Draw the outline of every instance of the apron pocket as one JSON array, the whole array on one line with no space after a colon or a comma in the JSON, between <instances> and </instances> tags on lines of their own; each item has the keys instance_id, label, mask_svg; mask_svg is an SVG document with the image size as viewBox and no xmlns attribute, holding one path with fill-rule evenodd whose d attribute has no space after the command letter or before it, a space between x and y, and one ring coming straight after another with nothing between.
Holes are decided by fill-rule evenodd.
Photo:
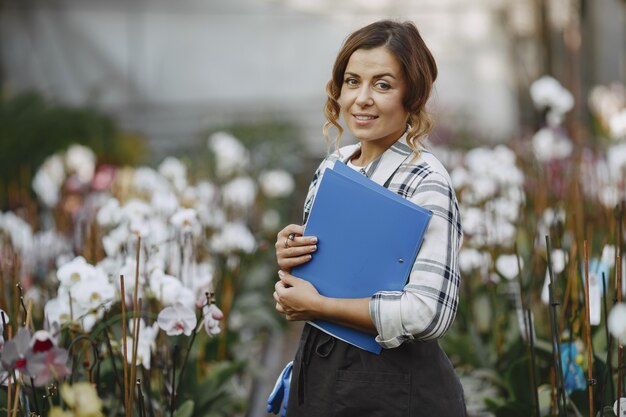
<instances>
[{"instance_id":1,"label":"apron pocket","mask_svg":"<svg viewBox=\"0 0 626 417\"><path fill-rule=\"evenodd\" d=\"M334 417L352 417L357 416L380 417L409 417L410 402L411 374L405 374L338 370L336 374L334 404Z\"/></svg>"}]
</instances>

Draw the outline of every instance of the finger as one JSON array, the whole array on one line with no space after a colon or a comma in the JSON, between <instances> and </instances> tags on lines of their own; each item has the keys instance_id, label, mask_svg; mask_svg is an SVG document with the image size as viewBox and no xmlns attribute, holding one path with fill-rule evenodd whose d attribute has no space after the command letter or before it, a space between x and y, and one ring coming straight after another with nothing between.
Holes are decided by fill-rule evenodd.
<instances>
[{"instance_id":1,"label":"finger","mask_svg":"<svg viewBox=\"0 0 626 417\"><path fill-rule=\"evenodd\" d=\"M312 253L317 250L317 245L308 245L304 246L291 247L286 249L279 250L279 256L287 258L291 258L300 256Z\"/></svg>"},{"instance_id":2,"label":"finger","mask_svg":"<svg viewBox=\"0 0 626 417\"><path fill-rule=\"evenodd\" d=\"M282 314L285 314L285 312L281 304L277 302L275 307L276 311Z\"/></svg>"},{"instance_id":3,"label":"finger","mask_svg":"<svg viewBox=\"0 0 626 417\"><path fill-rule=\"evenodd\" d=\"M278 302L280 300L276 297L281 297L280 296L281 291L285 289L285 285L282 280L279 279L275 284L275 290L274 294L277 296L275 296L275 298Z\"/></svg>"},{"instance_id":4,"label":"finger","mask_svg":"<svg viewBox=\"0 0 626 417\"><path fill-rule=\"evenodd\" d=\"M280 270L278 273L280 280L279 282L283 283L284 287L293 286L297 284L300 279L284 271Z\"/></svg>"},{"instance_id":5,"label":"finger","mask_svg":"<svg viewBox=\"0 0 626 417\"><path fill-rule=\"evenodd\" d=\"M289 270L294 267L305 264L311 260L312 256L310 254L294 258L286 258L278 261L278 266L283 270Z\"/></svg>"},{"instance_id":6,"label":"finger","mask_svg":"<svg viewBox=\"0 0 626 417\"><path fill-rule=\"evenodd\" d=\"M290 248L306 246L315 245L318 241L316 236L297 236L292 239L289 239L288 243Z\"/></svg>"},{"instance_id":7,"label":"finger","mask_svg":"<svg viewBox=\"0 0 626 417\"><path fill-rule=\"evenodd\" d=\"M273 299L274 297L275 301L279 302L280 301L279 298L278 293L275 291L273 294Z\"/></svg>"},{"instance_id":8,"label":"finger","mask_svg":"<svg viewBox=\"0 0 626 417\"><path fill-rule=\"evenodd\" d=\"M277 236L277 240L279 240L287 238L290 234L301 235L304 233L304 226L295 224L289 224L279 232Z\"/></svg>"}]
</instances>

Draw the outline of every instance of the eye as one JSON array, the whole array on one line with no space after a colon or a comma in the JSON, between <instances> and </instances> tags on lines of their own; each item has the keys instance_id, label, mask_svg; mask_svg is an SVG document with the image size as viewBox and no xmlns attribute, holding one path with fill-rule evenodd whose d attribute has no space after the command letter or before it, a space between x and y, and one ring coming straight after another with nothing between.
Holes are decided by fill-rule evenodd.
<instances>
[{"instance_id":1,"label":"eye","mask_svg":"<svg viewBox=\"0 0 626 417\"><path fill-rule=\"evenodd\" d=\"M349 86L354 86L358 85L358 80L355 78L351 77L344 79L344 83Z\"/></svg>"},{"instance_id":2,"label":"eye","mask_svg":"<svg viewBox=\"0 0 626 417\"><path fill-rule=\"evenodd\" d=\"M374 85L379 89L385 91L391 89L391 85L388 83L383 81L379 81Z\"/></svg>"}]
</instances>

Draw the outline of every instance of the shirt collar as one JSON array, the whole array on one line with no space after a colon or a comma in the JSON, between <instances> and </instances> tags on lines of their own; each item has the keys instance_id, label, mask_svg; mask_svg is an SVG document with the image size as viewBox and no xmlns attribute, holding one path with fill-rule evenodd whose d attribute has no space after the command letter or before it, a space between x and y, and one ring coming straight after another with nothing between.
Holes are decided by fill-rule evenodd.
<instances>
[{"instance_id":1,"label":"shirt collar","mask_svg":"<svg viewBox=\"0 0 626 417\"><path fill-rule=\"evenodd\" d=\"M406 141L406 133L392 145L382 154L376 159L370 163L366 169L366 176L380 184L385 184L392 175L393 175L403 162L413 155L413 151ZM346 157L341 160L345 163L351 159L360 149L360 144L358 144L353 151Z\"/></svg>"}]
</instances>

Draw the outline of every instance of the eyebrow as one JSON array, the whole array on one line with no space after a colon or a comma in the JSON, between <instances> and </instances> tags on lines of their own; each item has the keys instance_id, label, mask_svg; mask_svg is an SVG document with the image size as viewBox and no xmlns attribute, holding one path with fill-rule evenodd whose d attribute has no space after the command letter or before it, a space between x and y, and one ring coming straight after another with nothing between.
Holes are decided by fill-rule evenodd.
<instances>
[{"instance_id":1,"label":"eyebrow","mask_svg":"<svg viewBox=\"0 0 626 417\"><path fill-rule=\"evenodd\" d=\"M386 76L394 79L397 80L397 79L393 74L389 73L381 73L383 74L378 74L373 76L373 78L381 78ZM344 75L348 75L361 78L360 77L358 74L350 72L345 72Z\"/></svg>"}]
</instances>

